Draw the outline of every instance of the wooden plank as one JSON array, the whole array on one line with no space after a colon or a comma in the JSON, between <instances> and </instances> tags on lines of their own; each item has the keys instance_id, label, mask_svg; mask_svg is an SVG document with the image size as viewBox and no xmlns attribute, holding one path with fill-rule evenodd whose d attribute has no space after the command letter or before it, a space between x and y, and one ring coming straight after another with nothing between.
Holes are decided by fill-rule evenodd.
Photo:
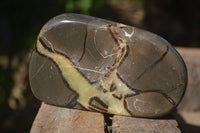
<instances>
[{"instance_id":1,"label":"wooden plank","mask_svg":"<svg viewBox=\"0 0 200 133\"><path fill-rule=\"evenodd\" d=\"M113 133L179 133L181 132L178 127L177 129L178 124L177 124L176 120L172 119L151 119L137 118L131 117L119 116L115 115L113 119L113 123L112 128Z\"/></svg>"},{"instance_id":2,"label":"wooden plank","mask_svg":"<svg viewBox=\"0 0 200 133\"><path fill-rule=\"evenodd\" d=\"M178 107L178 110L179 112L184 111L191 112L196 111L200 111L200 104L199 100L200 94L200 49L196 48L177 48L177 49L180 53L184 60L186 64L188 72L188 85L184 96L183 99Z\"/></svg>"},{"instance_id":3,"label":"wooden plank","mask_svg":"<svg viewBox=\"0 0 200 133\"><path fill-rule=\"evenodd\" d=\"M42 103L42 104L36 117L31 129L30 133L78 133L104 133L104 118L103 114L85 111L83 111L72 109L63 108Z\"/></svg>"},{"instance_id":4,"label":"wooden plank","mask_svg":"<svg viewBox=\"0 0 200 133\"><path fill-rule=\"evenodd\" d=\"M200 87L200 49L198 48L178 48L178 50L182 56L186 64L188 72L188 85L184 96L183 99L178 107L178 114L177 119L179 122L180 127L182 131L188 133L186 132L199 133L200 131Z\"/></svg>"},{"instance_id":5,"label":"wooden plank","mask_svg":"<svg viewBox=\"0 0 200 133\"><path fill-rule=\"evenodd\" d=\"M176 49L181 55L184 59L185 60L186 59L187 61L187 58L196 58L200 57L200 48L188 48L180 47L176 47Z\"/></svg>"}]
</instances>

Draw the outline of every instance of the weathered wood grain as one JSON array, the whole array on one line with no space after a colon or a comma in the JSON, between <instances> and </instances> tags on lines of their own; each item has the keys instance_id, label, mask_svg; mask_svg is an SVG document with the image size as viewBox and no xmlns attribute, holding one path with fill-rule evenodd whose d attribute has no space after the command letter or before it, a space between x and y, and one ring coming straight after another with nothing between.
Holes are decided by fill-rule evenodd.
<instances>
[{"instance_id":1,"label":"weathered wood grain","mask_svg":"<svg viewBox=\"0 0 200 133\"><path fill-rule=\"evenodd\" d=\"M177 120L171 119L154 119L136 118L133 117L117 116L118 115L114 116L113 121L112 129L113 133L179 133L181 132L179 128L177 127L178 125L176 121Z\"/></svg>"},{"instance_id":2,"label":"weathered wood grain","mask_svg":"<svg viewBox=\"0 0 200 133\"><path fill-rule=\"evenodd\" d=\"M199 133L200 131L200 49L198 48L178 48L178 50L182 56L186 64L188 72L188 85L184 96L183 99L177 108L179 116L177 117L180 124L179 123L181 130L182 128L183 133L191 132L194 133Z\"/></svg>"},{"instance_id":3,"label":"weathered wood grain","mask_svg":"<svg viewBox=\"0 0 200 133\"><path fill-rule=\"evenodd\" d=\"M42 103L41 108L40 108L38 113L32 126L30 133L104 133L104 118L103 114L91 112L83 111L72 109L63 108Z\"/></svg>"},{"instance_id":4,"label":"weathered wood grain","mask_svg":"<svg viewBox=\"0 0 200 133\"><path fill-rule=\"evenodd\" d=\"M178 107L178 111L188 111L186 112L200 111L200 49L196 48L177 48L177 49L182 56L186 64L188 72L188 85L184 96L179 106Z\"/></svg>"}]
</instances>

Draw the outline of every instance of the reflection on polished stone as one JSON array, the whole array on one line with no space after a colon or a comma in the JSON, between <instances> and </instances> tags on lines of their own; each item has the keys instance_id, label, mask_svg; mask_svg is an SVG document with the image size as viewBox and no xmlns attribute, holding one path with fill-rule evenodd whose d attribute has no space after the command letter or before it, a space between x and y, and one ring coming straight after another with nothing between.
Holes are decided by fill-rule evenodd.
<instances>
[{"instance_id":1,"label":"reflection on polished stone","mask_svg":"<svg viewBox=\"0 0 200 133\"><path fill-rule=\"evenodd\" d=\"M62 14L52 19L45 24L38 36L37 41L34 47L30 63L29 72L29 76L31 88L35 96L40 100L53 105L92 111L130 116L143 117L160 117L170 112L180 102L185 90L187 82L187 74L186 67L181 57L177 52L167 41L153 33L133 27L110 21L78 14Z\"/></svg>"}]
</instances>

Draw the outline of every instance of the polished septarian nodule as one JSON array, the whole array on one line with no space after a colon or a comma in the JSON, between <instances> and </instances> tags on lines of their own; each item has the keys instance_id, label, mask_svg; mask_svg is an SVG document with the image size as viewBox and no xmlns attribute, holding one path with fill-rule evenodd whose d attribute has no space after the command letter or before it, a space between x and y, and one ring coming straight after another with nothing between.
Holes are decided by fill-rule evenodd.
<instances>
[{"instance_id":1,"label":"polished septarian nodule","mask_svg":"<svg viewBox=\"0 0 200 133\"><path fill-rule=\"evenodd\" d=\"M35 96L42 101L50 104L72 108L122 115L142 117L158 117L166 114L174 108L180 101L185 91L187 80L187 76L186 67L181 57L173 47L164 39L152 33L133 27L114 22L88 16L75 14L62 14L50 20L42 29L38 36L37 41L34 47L30 63L29 72L29 76L31 88Z\"/></svg>"}]
</instances>

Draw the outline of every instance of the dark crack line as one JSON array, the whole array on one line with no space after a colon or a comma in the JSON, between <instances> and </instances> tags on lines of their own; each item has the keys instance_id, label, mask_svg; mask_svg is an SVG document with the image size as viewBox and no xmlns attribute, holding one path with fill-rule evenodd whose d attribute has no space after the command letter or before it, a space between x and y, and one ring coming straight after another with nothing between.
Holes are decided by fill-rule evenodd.
<instances>
[{"instance_id":1,"label":"dark crack line","mask_svg":"<svg viewBox=\"0 0 200 133\"><path fill-rule=\"evenodd\" d=\"M152 64L149 66L151 67L149 67L136 78L133 82L134 83L139 79L146 73L152 69L159 63L161 62L168 52L168 48L169 49L167 45L167 50L165 51L161 57Z\"/></svg>"},{"instance_id":2,"label":"dark crack line","mask_svg":"<svg viewBox=\"0 0 200 133\"><path fill-rule=\"evenodd\" d=\"M166 98L169 102L170 103L175 106L176 104L176 102L169 96L165 93L160 90L145 90L147 91L143 91L139 94L144 93L148 93L153 92L161 94L162 96Z\"/></svg>"},{"instance_id":3,"label":"dark crack line","mask_svg":"<svg viewBox=\"0 0 200 133\"><path fill-rule=\"evenodd\" d=\"M113 25L109 25L107 26L108 32L109 32L111 36L114 40L118 47L120 47L120 45L112 30L111 27Z\"/></svg>"},{"instance_id":4,"label":"dark crack line","mask_svg":"<svg viewBox=\"0 0 200 133\"><path fill-rule=\"evenodd\" d=\"M81 61L84 55L86 50L86 46L87 34L87 29L86 32L84 40L84 46L82 54L79 60L77 61L80 62Z\"/></svg>"},{"instance_id":5,"label":"dark crack line","mask_svg":"<svg viewBox=\"0 0 200 133\"><path fill-rule=\"evenodd\" d=\"M127 95L128 97L133 96L139 95L143 93L148 93L152 92L161 94L162 96L166 98L169 102L170 103L175 106L176 105L178 104L169 96L161 90L143 90L145 91L141 90L137 90L136 94L133 94Z\"/></svg>"}]
</instances>

